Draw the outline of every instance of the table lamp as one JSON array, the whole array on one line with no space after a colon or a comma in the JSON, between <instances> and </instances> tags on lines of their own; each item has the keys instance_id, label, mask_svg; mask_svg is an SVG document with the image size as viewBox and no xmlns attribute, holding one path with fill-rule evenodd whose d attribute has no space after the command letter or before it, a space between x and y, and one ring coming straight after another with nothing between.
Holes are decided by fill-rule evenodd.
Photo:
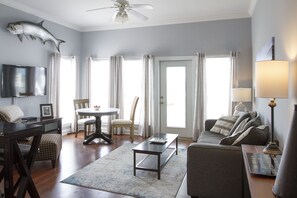
<instances>
[{"instance_id":1,"label":"table lamp","mask_svg":"<svg viewBox=\"0 0 297 198\"><path fill-rule=\"evenodd\" d=\"M236 111L247 111L247 109L243 102L250 102L251 100L251 88L233 88L232 91L232 101L234 102L238 102L234 109Z\"/></svg>"},{"instance_id":2,"label":"table lamp","mask_svg":"<svg viewBox=\"0 0 297 198\"><path fill-rule=\"evenodd\" d=\"M276 105L275 98L288 98L288 61L283 61L271 60L269 61L260 61L256 62L255 69L255 97L262 98L270 98L270 101L268 105L271 109L271 140L268 145L264 148L263 152L267 154L276 155L282 153L274 139L274 108Z\"/></svg>"}]
</instances>

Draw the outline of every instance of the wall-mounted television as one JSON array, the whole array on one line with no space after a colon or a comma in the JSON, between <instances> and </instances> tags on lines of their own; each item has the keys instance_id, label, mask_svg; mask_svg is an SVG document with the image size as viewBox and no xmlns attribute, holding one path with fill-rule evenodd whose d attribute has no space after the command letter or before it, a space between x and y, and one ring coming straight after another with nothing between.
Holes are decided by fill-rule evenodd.
<instances>
[{"instance_id":1,"label":"wall-mounted television","mask_svg":"<svg viewBox=\"0 0 297 198\"><path fill-rule=\"evenodd\" d=\"M2 79L1 96L2 98L9 97L16 97L35 96L39 96L46 95L47 85L47 68L43 67L38 67L24 66L14 65L2 64Z\"/></svg>"}]
</instances>

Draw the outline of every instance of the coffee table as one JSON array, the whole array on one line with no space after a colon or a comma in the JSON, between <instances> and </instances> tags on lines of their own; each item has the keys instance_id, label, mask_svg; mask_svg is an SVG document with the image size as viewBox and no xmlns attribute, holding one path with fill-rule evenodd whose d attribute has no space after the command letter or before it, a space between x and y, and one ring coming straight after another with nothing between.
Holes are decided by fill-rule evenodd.
<instances>
[{"instance_id":1,"label":"coffee table","mask_svg":"<svg viewBox=\"0 0 297 198\"><path fill-rule=\"evenodd\" d=\"M134 176L136 176L136 170L143 170L157 172L158 174L158 179L160 179L160 173L162 169L173 155L175 152L176 156L178 153L178 135L176 134L163 133L159 133L154 135L148 139L137 145L137 146L132 149L134 158L133 160L134 162ZM166 139L166 143L153 143L149 141L153 138L161 138ZM147 154L147 156L143 159L137 163L136 162L136 154ZM152 164L153 163L157 164L157 168L151 168L153 167L144 166L148 163L144 163L149 160L152 160ZM164 152L165 151L169 149L173 149L172 150L168 156L161 156ZM157 160L156 162L155 158L151 158L149 157L153 155L157 156ZM175 148L168 147L175 142Z\"/></svg>"}]
</instances>

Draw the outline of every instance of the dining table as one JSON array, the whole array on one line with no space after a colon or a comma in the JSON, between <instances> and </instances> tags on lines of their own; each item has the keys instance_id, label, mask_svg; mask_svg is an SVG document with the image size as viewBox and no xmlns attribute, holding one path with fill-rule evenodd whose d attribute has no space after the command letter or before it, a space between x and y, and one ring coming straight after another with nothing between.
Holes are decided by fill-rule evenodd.
<instances>
[{"instance_id":1,"label":"dining table","mask_svg":"<svg viewBox=\"0 0 297 198\"><path fill-rule=\"evenodd\" d=\"M104 108L100 107L102 108L85 108L76 110L76 112L78 115L85 116L94 116L96 120L95 123L95 128L96 128L94 133L86 137L86 138L83 142L84 145L88 144L93 140L97 138L100 138L104 140L108 143L110 144L112 143L112 139L109 136L102 132L101 125L102 124L101 117L103 116L114 115L118 114L119 110L118 108Z\"/></svg>"}]
</instances>

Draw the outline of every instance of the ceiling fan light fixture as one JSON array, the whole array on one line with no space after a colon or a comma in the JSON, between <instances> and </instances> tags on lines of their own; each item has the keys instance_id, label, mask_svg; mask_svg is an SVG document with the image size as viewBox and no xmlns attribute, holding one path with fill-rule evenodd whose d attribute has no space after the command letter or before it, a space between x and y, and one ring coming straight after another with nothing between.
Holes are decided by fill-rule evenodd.
<instances>
[{"instance_id":1,"label":"ceiling fan light fixture","mask_svg":"<svg viewBox=\"0 0 297 198\"><path fill-rule=\"evenodd\" d=\"M120 11L116 14L115 21L118 22L124 23L127 22L129 20L128 15L126 11Z\"/></svg>"}]
</instances>

